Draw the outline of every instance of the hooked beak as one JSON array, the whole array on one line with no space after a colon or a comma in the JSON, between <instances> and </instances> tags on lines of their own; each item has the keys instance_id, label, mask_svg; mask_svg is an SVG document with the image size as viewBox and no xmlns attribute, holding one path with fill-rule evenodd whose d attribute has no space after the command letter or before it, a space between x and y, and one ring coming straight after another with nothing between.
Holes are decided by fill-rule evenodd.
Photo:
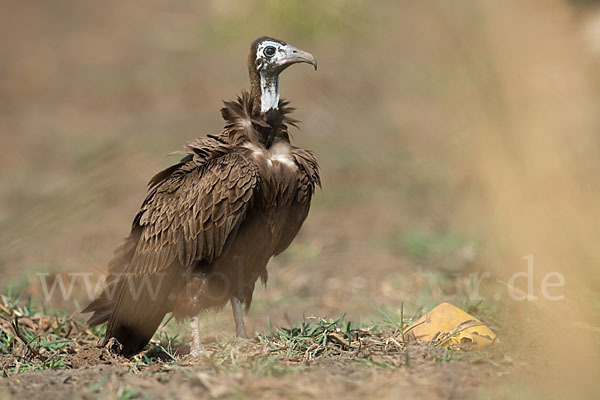
<instances>
[{"instance_id":1,"label":"hooked beak","mask_svg":"<svg viewBox=\"0 0 600 400\"><path fill-rule=\"evenodd\" d=\"M284 69L293 64L298 63L308 63L314 66L314 69L317 70L317 62L314 56L308 52L299 49L291 45L287 45L283 47L284 52L284 56L278 61L278 66Z\"/></svg>"}]
</instances>

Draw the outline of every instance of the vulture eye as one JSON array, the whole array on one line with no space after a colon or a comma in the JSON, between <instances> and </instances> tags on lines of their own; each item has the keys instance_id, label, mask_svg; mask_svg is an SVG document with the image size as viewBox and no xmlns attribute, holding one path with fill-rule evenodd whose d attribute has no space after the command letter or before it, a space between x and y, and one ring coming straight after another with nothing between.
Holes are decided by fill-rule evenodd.
<instances>
[{"instance_id":1,"label":"vulture eye","mask_svg":"<svg viewBox=\"0 0 600 400\"><path fill-rule=\"evenodd\" d=\"M273 46L267 46L264 50L264 54L268 57L272 57L274 56L276 52L276 48Z\"/></svg>"}]
</instances>

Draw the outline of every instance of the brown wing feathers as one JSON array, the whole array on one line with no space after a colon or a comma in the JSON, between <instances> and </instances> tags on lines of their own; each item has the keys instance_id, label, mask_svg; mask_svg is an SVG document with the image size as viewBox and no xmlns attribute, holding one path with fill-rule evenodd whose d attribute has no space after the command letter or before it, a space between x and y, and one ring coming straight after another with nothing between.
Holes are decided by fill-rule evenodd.
<instances>
[{"instance_id":1,"label":"brown wing feathers","mask_svg":"<svg viewBox=\"0 0 600 400\"><path fill-rule=\"evenodd\" d=\"M89 305L84 312L95 311L90 320L91 325L109 321L106 338L115 337L124 346L123 354L130 355L140 350L147 343L165 315L172 307L172 302L177 292L185 282L183 276L195 260L211 261L220 255L228 237L244 219L245 212L251 203L258 178L256 167L239 154L230 153L201 164L196 160L190 160L171 170L171 174L152 188L135 220L131 235L119 249L109 267L109 273L104 294ZM150 290L131 290L139 288L155 288L154 293ZM111 302L111 292L117 297Z\"/></svg>"},{"instance_id":2,"label":"brown wing feathers","mask_svg":"<svg viewBox=\"0 0 600 400\"><path fill-rule=\"evenodd\" d=\"M252 197L258 176L255 166L239 154L231 153L208 162L202 166L186 165L174 172L172 176L158 187L155 194L145 202L140 213L139 223L143 231L128 271L137 274L155 273L169 266L176 257L182 266L187 267L195 258L210 262L220 255L225 239L232 228L243 219L243 214Z\"/></svg>"}]
</instances>

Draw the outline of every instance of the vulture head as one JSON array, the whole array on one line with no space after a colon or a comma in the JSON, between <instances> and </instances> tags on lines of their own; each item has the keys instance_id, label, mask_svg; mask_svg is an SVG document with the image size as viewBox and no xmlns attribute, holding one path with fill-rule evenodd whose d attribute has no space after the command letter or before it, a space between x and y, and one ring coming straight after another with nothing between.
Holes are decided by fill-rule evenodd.
<instances>
[{"instance_id":1,"label":"vulture head","mask_svg":"<svg viewBox=\"0 0 600 400\"><path fill-rule=\"evenodd\" d=\"M263 113L273 109L277 109L279 104L279 74L288 67L293 64L300 63L307 63L312 64L317 70L317 62L313 55L288 44L280 40L264 36L257 39L251 44L248 60L248 66L251 85L251 89L254 105L253 109Z\"/></svg>"}]
</instances>

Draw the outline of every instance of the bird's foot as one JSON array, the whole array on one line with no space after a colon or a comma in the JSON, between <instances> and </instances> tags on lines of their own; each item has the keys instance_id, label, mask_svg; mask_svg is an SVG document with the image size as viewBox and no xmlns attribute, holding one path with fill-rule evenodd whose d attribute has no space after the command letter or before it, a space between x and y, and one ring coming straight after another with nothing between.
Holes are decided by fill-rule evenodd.
<instances>
[{"instance_id":1,"label":"bird's foot","mask_svg":"<svg viewBox=\"0 0 600 400\"><path fill-rule=\"evenodd\" d=\"M203 356L205 353L205 351L200 347L192 346L192 348L190 350L190 356L194 358Z\"/></svg>"},{"instance_id":2,"label":"bird's foot","mask_svg":"<svg viewBox=\"0 0 600 400\"><path fill-rule=\"evenodd\" d=\"M249 338L245 330L245 329L241 331L238 330L236 333L236 337L239 339L247 339Z\"/></svg>"}]
</instances>

